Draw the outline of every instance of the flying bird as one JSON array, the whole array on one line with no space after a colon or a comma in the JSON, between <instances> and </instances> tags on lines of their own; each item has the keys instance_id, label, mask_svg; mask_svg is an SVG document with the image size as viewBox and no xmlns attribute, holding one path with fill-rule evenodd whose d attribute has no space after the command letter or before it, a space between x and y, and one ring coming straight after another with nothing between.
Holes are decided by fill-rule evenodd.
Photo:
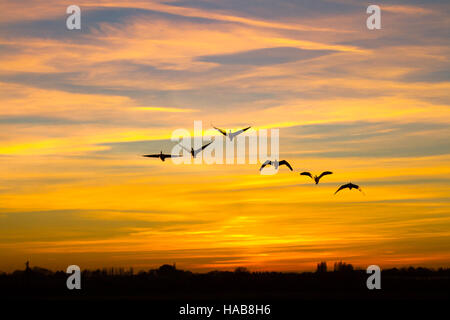
<instances>
[{"instance_id":1,"label":"flying bird","mask_svg":"<svg viewBox=\"0 0 450 320\"><path fill-rule=\"evenodd\" d=\"M333 172L329 171L323 171L319 176L315 175L314 178L310 172L301 172L300 175L308 176L315 181L315 184L318 184L320 179L324 176L327 175L333 174Z\"/></svg>"},{"instance_id":2,"label":"flying bird","mask_svg":"<svg viewBox=\"0 0 450 320\"><path fill-rule=\"evenodd\" d=\"M293 170L290 164L285 160L277 161L279 160L270 161L272 160L266 160L262 165L260 168L260 170L261 172L263 168L268 165L272 165L276 168L274 169L278 169L278 167L282 165L286 165L292 172Z\"/></svg>"},{"instance_id":3,"label":"flying bird","mask_svg":"<svg viewBox=\"0 0 450 320\"><path fill-rule=\"evenodd\" d=\"M179 157L181 157L181 155L164 154L163 153L161 149L161 152L158 154L153 154L143 155L143 157L145 157L158 158L162 160L160 161L165 161L166 158Z\"/></svg>"},{"instance_id":4,"label":"flying bird","mask_svg":"<svg viewBox=\"0 0 450 320\"><path fill-rule=\"evenodd\" d=\"M251 126L244 128L235 132L232 132L230 129L228 133L224 130L213 126L214 130L215 129L225 136L227 136L232 142L233 138L242 133L251 128Z\"/></svg>"},{"instance_id":5,"label":"flying bird","mask_svg":"<svg viewBox=\"0 0 450 320\"><path fill-rule=\"evenodd\" d=\"M195 148L191 148L191 150L190 150L182 145L180 144L181 147L185 150L190 153L193 158L194 158L203 150L211 144L212 144L213 141L212 141L204 145L200 148L196 150L193 149Z\"/></svg>"},{"instance_id":6,"label":"flying bird","mask_svg":"<svg viewBox=\"0 0 450 320\"><path fill-rule=\"evenodd\" d=\"M350 183L343 185L342 184L334 194L336 194L341 190L345 189L346 188L350 189L348 190L356 189L363 193L364 195L364 193L361 188L358 185Z\"/></svg>"}]
</instances>

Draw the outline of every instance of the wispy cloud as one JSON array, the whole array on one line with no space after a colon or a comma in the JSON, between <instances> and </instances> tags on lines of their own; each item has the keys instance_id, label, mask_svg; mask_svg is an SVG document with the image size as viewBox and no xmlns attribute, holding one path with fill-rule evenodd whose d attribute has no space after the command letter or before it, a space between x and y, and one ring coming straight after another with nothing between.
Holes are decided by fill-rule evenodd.
<instances>
[{"instance_id":1,"label":"wispy cloud","mask_svg":"<svg viewBox=\"0 0 450 320\"><path fill-rule=\"evenodd\" d=\"M136 107L135 110L144 111L162 112L175 113L187 113L196 112L199 110L191 109L176 108L170 107L163 107L139 106L141 107Z\"/></svg>"}]
</instances>

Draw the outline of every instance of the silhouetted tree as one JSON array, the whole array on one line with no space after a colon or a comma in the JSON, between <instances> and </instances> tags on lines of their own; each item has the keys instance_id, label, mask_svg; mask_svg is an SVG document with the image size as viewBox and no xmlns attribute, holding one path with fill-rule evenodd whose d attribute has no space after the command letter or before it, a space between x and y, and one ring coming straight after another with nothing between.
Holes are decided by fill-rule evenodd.
<instances>
[{"instance_id":1,"label":"silhouetted tree","mask_svg":"<svg viewBox=\"0 0 450 320\"><path fill-rule=\"evenodd\" d=\"M175 265L163 264L165 265L160 266L158 270L158 274L161 275L170 275L176 273L177 270L176 269Z\"/></svg>"},{"instance_id":2,"label":"silhouetted tree","mask_svg":"<svg viewBox=\"0 0 450 320\"><path fill-rule=\"evenodd\" d=\"M327 272L327 263L324 261L319 263L318 262L316 272L318 273L322 273Z\"/></svg>"},{"instance_id":3,"label":"silhouetted tree","mask_svg":"<svg viewBox=\"0 0 450 320\"><path fill-rule=\"evenodd\" d=\"M250 271L245 267L238 267L233 271L236 273L250 273Z\"/></svg>"},{"instance_id":4,"label":"silhouetted tree","mask_svg":"<svg viewBox=\"0 0 450 320\"><path fill-rule=\"evenodd\" d=\"M341 262L336 262L334 265L334 271L337 272L352 272L354 268L353 267L351 264L348 264L344 262L340 261Z\"/></svg>"}]
</instances>

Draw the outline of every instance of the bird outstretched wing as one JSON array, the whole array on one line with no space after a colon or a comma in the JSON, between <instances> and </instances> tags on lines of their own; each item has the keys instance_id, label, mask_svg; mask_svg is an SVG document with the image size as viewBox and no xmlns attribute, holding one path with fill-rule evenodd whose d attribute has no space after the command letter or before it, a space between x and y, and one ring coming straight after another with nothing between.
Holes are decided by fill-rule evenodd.
<instances>
[{"instance_id":1,"label":"bird outstretched wing","mask_svg":"<svg viewBox=\"0 0 450 320\"><path fill-rule=\"evenodd\" d=\"M262 165L259 170L261 171L265 166L272 164L271 160L266 160Z\"/></svg>"},{"instance_id":2,"label":"bird outstretched wing","mask_svg":"<svg viewBox=\"0 0 450 320\"><path fill-rule=\"evenodd\" d=\"M182 157L182 155L177 155L167 154L163 154L162 157L165 158L169 158Z\"/></svg>"},{"instance_id":3,"label":"bird outstretched wing","mask_svg":"<svg viewBox=\"0 0 450 320\"><path fill-rule=\"evenodd\" d=\"M301 172L300 175L302 175L310 177L312 179L313 179L312 174L309 172Z\"/></svg>"},{"instance_id":4,"label":"bird outstretched wing","mask_svg":"<svg viewBox=\"0 0 450 320\"><path fill-rule=\"evenodd\" d=\"M333 174L333 172L329 171L326 171L322 172L319 176L319 178L324 177L322 176Z\"/></svg>"},{"instance_id":5,"label":"bird outstretched wing","mask_svg":"<svg viewBox=\"0 0 450 320\"><path fill-rule=\"evenodd\" d=\"M279 165L286 165L292 172L293 170L291 166L286 160L283 160L279 162Z\"/></svg>"},{"instance_id":6,"label":"bird outstretched wing","mask_svg":"<svg viewBox=\"0 0 450 320\"><path fill-rule=\"evenodd\" d=\"M231 134L234 136L236 136L246 131L252 127L250 126L248 127L247 127L243 129L237 131Z\"/></svg>"},{"instance_id":7,"label":"bird outstretched wing","mask_svg":"<svg viewBox=\"0 0 450 320\"><path fill-rule=\"evenodd\" d=\"M350 186L350 184L344 184L346 185L341 185L334 194L336 194L341 190L347 188L351 187Z\"/></svg>"},{"instance_id":8,"label":"bird outstretched wing","mask_svg":"<svg viewBox=\"0 0 450 320\"><path fill-rule=\"evenodd\" d=\"M194 156L195 156L211 144L214 142L212 141L204 145L200 148L194 151Z\"/></svg>"},{"instance_id":9,"label":"bird outstretched wing","mask_svg":"<svg viewBox=\"0 0 450 320\"><path fill-rule=\"evenodd\" d=\"M329 171L325 171L321 173L318 177L319 181L323 176L333 174L333 172Z\"/></svg>"},{"instance_id":10,"label":"bird outstretched wing","mask_svg":"<svg viewBox=\"0 0 450 320\"><path fill-rule=\"evenodd\" d=\"M215 129L225 136L227 136L227 134L225 130L218 128L214 126L212 127Z\"/></svg>"},{"instance_id":11,"label":"bird outstretched wing","mask_svg":"<svg viewBox=\"0 0 450 320\"><path fill-rule=\"evenodd\" d=\"M149 154L145 155L141 155L144 157L159 158L160 156L160 154Z\"/></svg>"},{"instance_id":12,"label":"bird outstretched wing","mask_svg":"<svg viewBox=\"0 0 450 320\"><path fill-rule=\"evenodd\" d=\"M212 141L208 143L207 144L202 146L200 150L203 150L211 144L214 142Z\"/></svg>"}]
</instances>

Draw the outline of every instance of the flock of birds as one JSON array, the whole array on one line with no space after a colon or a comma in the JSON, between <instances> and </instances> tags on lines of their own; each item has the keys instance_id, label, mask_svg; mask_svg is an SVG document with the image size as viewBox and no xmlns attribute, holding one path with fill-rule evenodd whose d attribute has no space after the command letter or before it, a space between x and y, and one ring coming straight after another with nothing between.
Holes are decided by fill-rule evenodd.
<instances>
[{"instance_id":1,"label":"flock of birds","mask_svg":"<svg viewBox=\"0 0 450 320\"><path fill-rule=\"evenodd\" d=\"M270 165L277 169L283 165L287 166L292 172L293 169L289 162L285 160L266 160L261 166L259 170L262 171L266 166ZM230 131L232 130L227 131L214 126L212 127L231 140L232 142L235 137L251 128L251 126L242 129L234 132ZM300 175L310 177L317 185L321 178L327 175L334 174L330 171L325 171L318 175L313 175L309 172L300 172ZM143 155L143 157L158 158L164 162L166 158L181 157L183 156L181 155L163 154L162 149L160 153ZM182 145L180 144L182 148L191 154L192 158L196 158L196 156L206 148L214 142L212 141L208 143L197 149L191 148L190 150ZM334 194L336 194L340 191L344 189L348 189L350 190L355 189L361 192L363 192L361 188L357 185L350 182L346 184L340 186Z\"/></svg>"}]
</instances>

